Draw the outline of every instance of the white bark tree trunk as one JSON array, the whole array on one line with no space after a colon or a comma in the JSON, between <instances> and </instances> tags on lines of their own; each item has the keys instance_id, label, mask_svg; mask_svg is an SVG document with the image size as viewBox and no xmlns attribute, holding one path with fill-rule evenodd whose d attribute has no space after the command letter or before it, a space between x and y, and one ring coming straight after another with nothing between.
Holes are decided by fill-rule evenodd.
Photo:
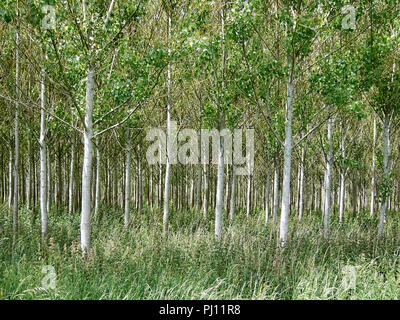
<instances>
[{"instance_id":1,"label":"white bark tree trunk","mask_svg":"<svg viewBox=\"0 0 400 320\"><path fill-rule=\"evenodd\" d=\"M237 178L236 171L236 166L234 163L232 166L232 181L231 190L230 209L230 220L233 221L233 219L235 208L236 187L236 182Z\"/></svg>"},{"instance_id":2,"label":"white bark tree trunk","mask_svg":"<svg viewBox=\"0 0 400 320\"><path fill-rule=\"evenodd\" d=\"M93 125L92 121L93 113L94 80L95 71L91 66L88 71L86 85L86 96L85 117L84 140L84 153L82 175L82 199L81 204L82 208L81 215L81 248L84 255L89 254L90 244L90 219L91 201L90 197L91 185L92 160L93 154L93 145L92 141L93 133Z\"/></svg>"},{"instance_id":3,"label":"white bark tree trunk","mask_svg":"<svg viewBox=\"0 0 400 320\"><path fill-rule=\"evenodd\" d=\"M14 149L15 153L14 158L14 179L13 183L14 187L13 192L13 233L16 237L18 230L18 206L19 198L18 200L19 182L19 101L18 103L19 97L19 35L17 31L16 36L16 101L15 117L14 140Z\"/></svg>"},{"instance_id":4,"label":"white bark tree trunk","mask_svg":"<svg viewBox=\"0 0 400 320\"><path fill-rule=\"evenodd\" d=\"M282 203L280 225L280 244L283 248L286 244L287 240L288 224L289 220L290 204L290 185L291 169L292 147L292 127L293 105L294 88L292 80L292 76L290 75L288 80L287 89L286 117L285 133L284 152L283 182L282 183Z\"/></svg>"},{"instance_id":5,"label":"white bark tree trunk","mask_svg":"<svg viewBox=\"0 0 400 320\"><path fill-rule=\"evenodd\" d=\"M10 147L9 156L9 181L8 188L9 186L8 197L8 206L10 210L12 208L13 198L13 153L11 148Z\"/></svg>"},{"instance_id":6,"label":"white bark tree trunk","mask_svg":"<svg viewBox=\"0 0 400 320\"><path fill-rule=\"evenodd\" d=\"M125 177L125 205L124 224L125 228L127 228L130 220L130 205L131 177L131 143L130 138L129 129L126 129L126 150L127 148L126 155Z\"/></svg>"},{"instance_id":7,"label":"white bark tree trunk","mask_svg":"<svg viewBox=\"0 0 400 320\"><path fill-rule=\"evenodd\" d=\"M215 235L217 239L220 239L222 235L222 216L223 200L224 178L224 138L222 134L220 134L219 142L218 161L217 183L216 192L215 215ZM221 0L221 28L222 50L222 90L224 90L225 52L225 15L224 0ZM220 133L225 127L224 110L221 110L220 115Z\"/></svg>"},{"instance_id":8,"label":"white bark tree trunk","mask_svg":"<svg viewBox=\"0 0 400 320\"><path fill-rule=\"evenodd\" d=\"M95 201L94 212L94 216L97 217L99 209L100 197L100 177L101 161L101 157L98 143L97 145L96 150L96 174ZM99 141L96 142L99 143Z\"/></svg>"},{"instance_id":9,"label":"white bark tree trunk","mask_svg":"<svg viewBox=\"0 0 400 320\"><path fill-rule=\"evenodd\" d=\"M159 160L160 158L159 165L159 173L158 190L158 207L160 207L161 209L162 203L162 175L162 167L161 150L159 153ZM160 149L161 147L161 142L160 144ZM135 187L135 184L134 185Z\"/></svg>"},{"instance_id":10,"label":"white bark tree trunk","mask_svg":"<svg viewBox=\"0 0 400 320\"><path fill-rule=\"evenodd\" d=\"M47 157L46 153L47 147L46 137L47 131L47 123L45 108L45 76L43 72L41 79L41 87L40 98L41 102L40 135L39 141L40 149L40 200L41 222L41 235L42 241L46 239L47 233L47 227L48 223L47 216Z\"/></svg>"},{"instance_id":11,"label":"white bark tree trunk","mask_svg":"<svg viewBox=\"0 0 400 320\"><path fill-rule=\"evenodd\" d=\"M49 212L51 208L51 188L52 184L51 175L51 169L50 152L48 148L46 149L47 163L47 212Z\"/></svg>"},{"instance_id":12,"label":"white bark tree trunk","mask_svg":"<svg viewBox=\"0 0 400 320\"><path fill-rule=\"evenodd\" d=\"M275 165L274 176L274 188L273 193L274 191L273 208L273 222L275 225L276 220L277 220L279 205L279 169L277 164Z\"/></svg>"},{"instance_id":13,"label":"white bark tree trunk","mask_svg":"<svg viewBox=\"0 0 400 320\"><path fill-rule=\"evenodd\" d=\"M377 126L376 117L376 116L374 118L374 122L373 141L372 160L371 185L370 214L372 216L374 215L375 201L375 176L376 150Z\"/></svg>"},{"instance_id":14,"label":"white bark tree trunk","mask_svg":"<svg viewBox=\"0 0 400 320\"><path fill-rule=\"evenodd\" d=\"M190 189L185 191L189 193L189 194L190 195L186 194L186 197L190 196L189 204L190 208L193 208L194 200L194 180L193 176L191 176L190 181Z\"/></svg>"},{"instance_id":15,"label":"white bark tree trunk","mask_svg":"<svg viewBox=\"0 0 400 320\"><path fill-rule=\"evenodd\" d=\"M226 174L225 185L225 189L224 206L225 212L228 212L228 207L229 189L229 167L227 164L226 169Z\"/></svg>"},{"instance_id":16,"label":"white bark tree trunk","mask_svg":"<svg viewBox=\"0 0 400 320\"><path fill-rule=\"evenodd\" d=\"M326 169L325 202L324 213L324 235L327 239L329 235L329 224L331 204L331 179L332 173L333 151L332 143L333 137L333 125L334 119L331 117L328 121L328 139L329 149L327 162Z\"/></svg>"},{"instance_id":17,"label":"white bark tree trunk","mask_svg":"<svg viewBox=\"0 0 400 320\"><path fill-rule=\"evenodd\" d=\"M169 205L169 200L170 178L170 162L169 149L168 151L169 145L168 141L171 134L170 104L171 100L171 68L170 63L168 63L167 80L167 150L166 167L165 174L164 197L163 222L163 233L166 234L168 225ZM169 42L171 35L171 15L172 14L168 13L168 29L167 33L168 51L168 56L172 52L169 46Z\"/></svg>"},{"instance_id":18,"label":"white bark tree trunk","mask_svg":"<svg viewBox=\"0 0 400 320\"><path fill-rule=\"evenodd\" d=\"M206 219L208 214L208 203L209 183L207 169L207 164L204 164L204 186L203 205L203 215L204 219Z\"/></svg>"},{"instance_id":19,"label":"white bark tree trunk","mask_svg":"<svg viewBox=\"0 0 400 320\"><path fill-rule=\"evenodd\" d=\"M390 144L390 132L389 115L385 113L384 124L384 183L387 183L389 178L390 172L389 164ZM380 209L380 217L378 234L379 238L381 238L383 234L386 217L387 195L385 191L381 200Z\"/></svg>"},{"instance_id":20,"label":"white bark tree trunk","mask_svg":"<svg viewBox=\"0 0 400 320\"><path fill-rule=\"evenodd\" d=\"M140 145L138 145L138 187L138 212L140 213L142 212L143 204L143 177L142 166L140 150Z\"/></svg>"},{"instance_id":21,"label":"white bark tree trunk","mask_svg":"<svg viewBox=\"0 0 400 320\"><path fill-rule=\"evenodd\" d=\"M223 200L224 178L224 139L221 135L220 139L218 157L218 162L217 183L216 192L215 215L215 234L218 240L222 235L222 216Z\"/></svg>"},{"instance_id":22,"label":"white bark tree trunk","mask_svg":"<svg viewBox=\"0 0 400 320\"><path fill-rule=\"evenodd\" d=\"M306 150L306 146L303 146L302 151L302 155L300 167L300 175L299 194L299 203L298 207L299 211L299 220L301 220L303 215L304 203L304 170L305 160Z\"/></svg>"},{"instance_id":23,"label":"white bark tree trunk","mask_svg":"<svg viewBox=\"0 0 400 320\"><path fill-rule=\"evenodd\" d=\"M347 170L343 167L341 168L340 179L340 184L339 213L339 223L343 223L344 212L344 208L345 188L345 170ZM345 141L345 136L343 136L341 150L342 148L342 160L343 158L342 166L344 166L344 160L346 156Z\"/></svg>"},{"instance_id":24,"label":"white bark tree trunk","mask_svg":"<svg viewBox=\"0 0 400 320\"><path fill-rule=\"evenodd\" d=\"M197 169L197 178L196 195L196 211L198 212L200 211L201 197L201 193L202 175L202 171L201 162L199 162ZM200 157L199 158L200 160Z\"/></svg>"},{"instance_id":25,"label":"white bark tree trunk","mask_svg":"<svg viewBox=\"0 0 400 320\"><path fill-rule=\"evenodd\" d=\"M74 177L75 157L75 143L73 139L71 149L70 172L69 175L70 173L69 179L70 183L69 184L69 194L68 213L69 215L72 214L73 208L73 201L74 181Z\"/></svg>"},{"instance_id":26,"label":"white bark tree trunk","mask_svg":"<svg viewBox=\"0 0 400 320\"><path fill-rule=\"evenodd\" d=\"M28 170L26 180L26 190L27 208L30 209L31 207L30 203L31 195L31 175L33 170L32 169L32 162L34 161L30 161L32 152L31 149L31 141L29 137L28 144L28 153L26 157L26 161L29 163L28 166Z\"/></svg>"},{"instance_id":27,"label":"white bark tree trunk","mask_svg":"<svg viewBox=\"0 0 400 320\"><path fill-rule=\"evenodd\" d=\"M248 163L248 169L249 173L247 177L247 192L246 209L246 214L247 218L249 217L251 208L251 182L250 167L250 163ZM248 162L250 162L249 160Z\"/></svg>"},{"instance_id":28,"label":"white bark tree trunk","mask_svg":"<svg viewBox=\"0 0 400 320\"><path fill-rule=\"evenodd\" d=\"M270 189L270 170L268 167L267 172L267 179L265 187L265 223L268 223L269 217L269 207Z\"/></svg>"}]
</instances>

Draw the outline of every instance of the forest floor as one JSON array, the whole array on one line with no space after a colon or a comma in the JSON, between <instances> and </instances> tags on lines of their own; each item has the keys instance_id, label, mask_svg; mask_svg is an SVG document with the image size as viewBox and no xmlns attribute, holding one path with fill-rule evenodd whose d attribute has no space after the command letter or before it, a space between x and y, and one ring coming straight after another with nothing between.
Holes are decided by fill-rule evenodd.
<instances>
[{"instance_id":1,"label":"forest floor","mask_svg":"<svg viewBox=\"0 0 400 320\"><path fill-rule=\"evenodd\" d=\"M206 222L200 213L171 211L168 239L162 236L162 215L159 210L144 209L142 214L134 213L131 225L126 231L123 227L123 215L120 211L102 210L97 220L92 222L91 243L92 251L88 260L81 257L79 246L79 213L69 216L64 212L51 211L49 215L49 234L48 245L42 247L40 236L40 218L38 210L32 211L21 209L19 219L19 232L17 240L13 247L10 212L4 205L0 210L0 298L6 299L220 299L400 299L400 235L397 214L389 212L384 239L377 241L377 217L370 218L368 214L353 215L348 213L342 227L337 222L337 215L332 216L330 240L325 240L322 235L322 219L319 213L304 217L300 223L295 215L291 217L288 247L283 250L277 248L278 224L265 224L263 212L255 212L248 220L243 213L237 213L232 225L225 219L223 239L218 242L213 238L214 218L211 210ZM51 278L55 280L55 288L48 287ZM54 269L42 269L51 265Z\"/></svg>"}]
</instances>

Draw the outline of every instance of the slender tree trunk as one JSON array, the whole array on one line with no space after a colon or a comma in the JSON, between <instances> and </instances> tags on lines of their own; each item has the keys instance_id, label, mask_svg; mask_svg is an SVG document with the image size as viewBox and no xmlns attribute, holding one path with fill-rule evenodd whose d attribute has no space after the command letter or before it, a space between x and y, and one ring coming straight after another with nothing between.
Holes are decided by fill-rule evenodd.
<instances>
[{"instance_id":1,"label":"slender tree trunk","mask_svg":"<svg viewBox=\"0 0 400 320\"><path fill-rule=\"evenodd\" d=\"M8 194L8 206L10 210L12 208L13 200L13 153L11 148L10 147L9 154L9 174L8 185L9 189Z\"/></svg>"},{"instance_id":2,"label":"slender tree trunk","mask_svg":"<svg viewBox=\"0 0 400 320\"><path fill-rule=\"evenodd\" d=\"M140 213L142 212L143 204L143 174L140 150L140 146L138 144L138 212Z\"/></svg>"},{"instance_id":3,"label":"slender tree trunk","mask_svg":"<svg viewBox=\"0 0 400 320\"><path fill-rule=\"evenodd\" d=\"M384 184L388 183L388 181L390 174L389 162L390 146L390 131L389 114L386 113L384 120ZM380 239L383 236L384 226L386 218L387 196L386 189L382 197L380 208L380 217L378 235Z\"/></svg>"},{"instance_id":4,"label":"slender tree trunk","mask_svg":"<svg viewBox=\"0 0 400 320\"><path fill-rule=\"evenodd\" d=\"M229 191L229 165L227 165L226 167L226 171L225 188L224 206L224 208L226 213L228 214L228 209Z\"/></svg>"},{"instance_id":5,"label":"slender tree trunk","mask_svg":"<svg viewBox=\"0 0 400 320\"><path fill-rule=\"evenodd\" d=\"M274 175L274 191L273 189L274 195L273 216L273 223L275 224L277 220L278 213L279 207L279 168L276 162L275 166Z\"/></svg>"},{"instance_id":6,"label":"slender tree trunk","mask_svg":"<svg viewBox=\"0 0 400 320\"><path fill-rule=\"evenodd\" d=\"M49 212L51 208L51 204L52 188L51 190L52 185L52 181L51 176L52 178L51 171L51 166L50 151L48 147L46 148L47 164L47 212Z\"/></svg>"},{"instance_id":7,"label":"slender tree trunk","mask_svg":"<svg viewBox=\"0 0 400 320\"><path fill-rule=\"evenodd\" d=\"M200 121L198 133L199 137L198 142L198 157L197 174L196 195L196 211L198 212L200 211L201 201L201 195L202 175L202 164L201 158L202 160L201 146L202 142L201 137L201 132L202 120L201 116L202 110L202 103L200 99L200 106L199 110L200 116Z\"/></svg>"},{"instance_id":8,"label":"slender tree trunk","mask_svg":"<svg viewBox=\"0 0 400 320\"><path fill-rule=\"evenodd\" d=\"M100 197L100 177L101 161L101 157L99 147L99 140L97 140L96 153L96 174L95 201L94 212L94 216L97 217L99 209Z\"/></svg>"},{"instance_id":9,"label":"slender tree trunk","mask_svg":"<svg viewBox=\"0 0 400 320\"><path fill-rule=\"evenodd\" d=\"M153 210L153 168L154 167L150 166L149 171L149 189L148 196L149 200L148 201L150 206L150 210Z\"/></svg>"},{"instance_id":10,"label":"slender tree trunk","mask_svg":"<svg viewBox=\"0 0 400 320\"><path fill-rule=\"evenodd\" d=\"M216 192L215 215L215 234L218 240L222 235L222 214L223 200L224 178L224 139L221 135L220 140L218 158L218 164L217 183ZM222 124L221 131L222 131L223 126Z\"/></svg>"},{"instance_id":11,"label":"slender tree trunk","mask_svg":"<svg viewBox=\"0 0 400 320\"><path fill-rule=\"evenodd\" d=\"M124 224L125 228L127 228L130 220L130 203L131 173L130 169L131 165L131 143L130 138L129 129L126 129L126 150L127 148L126 155L125 177L125 207Z\"/></svg>"},{"instance_id":12,"label":"slender tree trunk","mask_svg":"<svg viewBox=\"0 0 400 320\"><path fill-rule=\"evenodd\" d=\"M170 150L168 140L170 139L171 133L170 105L171 101L171 66L168 62L167 81L167 154L165 175L164 196L164 200L163 223L163 233L166 234L168 225L169 205L170 176ZM172 13L168 12L168 28L167 35L168 51L168 55L170 55L171 51L169 43L171 35L171 14Z\"/></svg>"},{"instance_id":13,"label":"slender tree trunk","mask_svg":"<svg viewBox=\"0 0 400 320\"><path fill-rule=\"evenodd\" d=\"M235 208L236 187L236 182L237 178L236 171L236 166L234 163L232 166L232 181L231 190L230 209L230 220L232 221L233 219Z\"/></svg>"},{"instance_id":14,"label":"slender tree trunk","mask_svg":"<svg viewBox=\"0 0 400 320\"><path fill-rule=\"evenodd\" d=\"M342 147L341 145L342 153L342 166L340 176L340 189L339 208L339 223L343 223L344 209L345 187L345 171L344 164L344 160L346 156L345 141L345 135L343 135L342 140Z\"/></svg>"},{"instance_id":15,"label":"slender tree trunk","mask_svg":"<svg viewBox=\"0 0 400 320\"><path fill-rule=\"evenodd\" d=\"M287 89L286 117L285 133L284 152L283 182L282 183L282 206L281 210L280 231L280 244L283 248L286 245L289 219L290 205L290 185L291 169L292 147L292 126L293 104L294 88L292 80L292 75L290 75L288 80Z\"/></svg>"},{"instance_id":16,"label":"slender tree trunk","mask_svg":"<svg viewBox=\"0 0 400 320\"><path fill-rule=\"evenodd\" d=\"M196 211L198 212L200 211L201 197L201 193L202 175L202 168L201 161L199 161L199 163L197 166L197 176L196 195ZM201 155L199 155L199 159L201 159Z\"/></svg>"},{"instance_id":17,"label":"slender tree trunk","mask_svg":"<svg viewBox=\"0 0 400 320\"><path fill-rule=\"evenodd\" d=\"M252 186L250 166L250 159L247 159L248 166L247 187L247 191L246 208L246 214L247 218L249 217L251 208L252 207L251 198L251 192Z\"/></svg>"},{"instance_id":18,"label":"slender tree trunk","mask_svg":"<svg viewBox=\"0 0 400 320\"><path fill-rule=\"evenodd\" d=\"M352 186L352 204L353 214L356 214L357 212L357 184L356 179L357 179L356 175L353 175Z\"/></svg>"},{"instance_id":19,"label":"slender tree trunk","mask_svg":"<svg viewBox=\"0 0 400 320\"><path fill-rule=\"evenodd\" d=\"M222 134L221 134L219 140L218 165L217 182L216 192L215 215L215 235L217 239L220 239L222 235L222 216L223 200L224 178L224 138ZM224 0L221 0L221 28L222 50L222 90L226 89L225 88L224 80L225 64L225 5ZM222 132L225 127L225 114L222 109L220 112L220 133Z\"/></svg>"},{"instance_id":20,"label":"slender tree trunk","mask_svg":"<svg viewBox=\"0 0 400 320\"><path fill-rule=\"evenodd\" d=\"M329 224L331 205L331 180L332 172L333 150L332 144L333 136L333 118L331 117L328 121L328 139L329 149L327 162L326 173L326 185L325 196L324 229L324 235L327 239L329 235Z\"/></svg>"},{"instance_id":21,"label":"slender tree trunk","mask_svg":"<svg viewBox=\"0 0 400 320\"><path fill-rule=\"evenodd\" d=\"M68 214L71 215L73 210L73 199L74 181L74 177L75 157L75 142L73 138L72 142L71 149L70 172L69 181L69 197L68 210Z\"/></svg>"},{"instance_id":22,"label":"slender tree trunk","mask_svg":"<svg viewBox=\"0 0 400 320\"><path fill-rule=\"evenodd\" d=\"M41 222L41 235L42 241L46 239L47 233L47 227L48 223L47 216L47 157L46 152L47 148L46 141L47 126L46 123L45 100L45 76L43 71L41 79L41 91L40 95L41 105L40 132L40 138L39 142L40 148L40 200Z\"/></svg>"},{"instance_id":23,"label":"slender tree trunk","mask_svg":"<svg viewBox=\"0 0 400 320\"><path fill-rule=\"evenodd\" d=\"M158 190L158 207L161 208L162 204L163 197L162 194L162 178L163 174L162 170L161 151L159 154L160 160L159 169L159 173ZM160 147L161 149L161 146Z\"/></svg>"},{"instance_id":24,"label":"slender tree trunk","mask_svg":"<svg viewBox=\"0 0 400 320\"><path fill-rule=\"evenodd\" d=\"M241 197L241 180L239 176L237 186L238 191L237 194L237 203L238 209L240 212L241 206L242 208Z\"/></svg>"},{"instance_id":25,"label":"slender tree trunk","mask_svg":"<svg viewBox=\"0 0 400 320\"><path fill-rule=\"evenodd\" d=\"M194 179L192 175L191 174L190 183L190 189L189 191L186 187L186 192L189 192L189 196L187 193L186 197L187 199L190 195L190 202L189 200L190 206L190 208L193 208L194 196ZM186 185L187 187L187 184Z\"/></svg>"},{"instance_id":26,"label":"slender tree trunk","mask_svg":"<svg viewBox=\"0 0 400 320\"><path fill-rule=\"evenodd\" d=\"M26 160L28 164L28 169L26 183L26 192L27 208L30 209L31 207L31 175L33 170L32 169L32 162L30 158L31 153L32 155L31 144L31 140L29 136L28 141L28 153L26 157Z\"/></svg>"},{"instance_id":27,"label":"slender tree trunk","mask_svg":"<svg viewBox=\"0 0 400 320\"><path fill-rule=\"evenodd\" d=\"M304 170L305 160L306 150L306 146L303 146L302 151L302 155L300 167L300 175L299 194L299 216L299 220L301 220L303 215L304 203Z\"/></svg>"},{"instance_id":28,"label":"slender tree trunk","mask_svg":"<svg viewBox=\"0 0 400 320\"><path fill-rule=\"evenodd\" d=\"M269 217L269 207L270 189L270 168L268 168L267 171L267 176L265 188L265 223L268 223Z\"/></svg>"},{"instance_id":29,"label":"slender tree trunk","mask_svg":"<svg viewBox=\"0 0 400 320\"><path fill-rule=\"evenodd\" d=\"M19 198L18 200L19 190L19 101L19 41L19 34L17 30L16 35L16 99L17 101L15 107L16 107L15 112L14 142L14 149L15 153L14 158L14 175L13 204L13 234L15 238L18 231L18 206Z\"/></svg>"},{"instance_id":30,"label":"slender tree trunk","mask_svg":"<svg viewBox=\"0 0 400 320\"><path fill-rule=\"evenodd\" d=\"M118 206L118 174L117 170L118 170L117 166L114 166L113 168L113 172L112 176L113 180L112 182L113 186L113 194L112 198L114 210L117 210ZM118 157L115 157L115 161L117 162L118 161Z\"/></svg>"},{"instance_id":31,"label":"slender tree trunk","mask_svg":"<svg viewBox=\"0 0 400 320\"><path fill-rule=\"evenodd\" d=\"M62 185L63 187L62 180L62 155L60 142L58 146L57 161L57 181L56 196L57 200L56 202L57 212L60 207L62 199Z\"/></svg>"},{"instance_id":32,"label":"slender tree trunk","mask_svg":"<svg viewBox=\"0 0 400 320\"><path fill-rule=\"evenodd\" d=\"M82 174L82 200L81 207L82 205L81 220L81 248L84 255L89 254L90 244L90 220L91 200L90 202L91 181L93 146L92 140L93 132L93 125L92 121L93 111L94 81L94 77L95 73L94 68L90 67L87 74L86 91L85 123L84 134L84 154Z\"/></svg>"},{"instance_id":33,"label":"slender tree trunk","mask_svg":"<svg viewBox=\"0 0 400 320\"><path fill-rule=\"evenodd\" d=\"M300 194L300 180L301 170L301 159L298 164L297 171L297 186L296 193L296 197L294 200L294 194L292 195L293 199L292 198L292 203L295 203L295 211L299 216L299 212Z\"/></svg>"},{"instance_id":34,"label":"slender tree trunk","mask_svg":"<svg viewBox=\"0 0 400 320\"><path fill-rule=\"evenodd\" d=\"M371 190L370 209L370 215L372 216L374 215L375 203L375 172L376 154L375 156L376 150L377 126L376 117L377 116L374 116L374 122L373 141L372 160L372 169L371 176L372 174L371 183Z\"/></svg>"},{"instance_id":35,"label":"slender tree trunk","mask_svg":"<svg viewBox=\"0 0 400 320\"><path fill-rule=\"evenodd\" d=\"M208 208L209 200L208 202L209 188L209 179L208 175L207 164L204 164L204 186L203 205L203 213L204 219L206 219L208 214Z\"/></svg>"}]
</instances>

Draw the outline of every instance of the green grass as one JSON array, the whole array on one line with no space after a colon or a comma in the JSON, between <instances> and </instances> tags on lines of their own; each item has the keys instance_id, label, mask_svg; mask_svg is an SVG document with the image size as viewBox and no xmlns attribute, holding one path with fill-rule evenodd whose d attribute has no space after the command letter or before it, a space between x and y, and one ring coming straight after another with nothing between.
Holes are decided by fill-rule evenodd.
<instances>
[{"instance_id":1,"label":"green grass","mask_svg":"<svg viewBox=\"0 0 400 320\"><path fill-rule=\"evenodd\" d=\"M377 221L366 214L359 216L347 215L345 223L341 227L337 223L337 216L332 216L331 235L329 241L322 238L322 221L320 215L306 216L300 224L295 217L291 217L289 243L284 250L277 249L278 228L271 223L265 226L263 213L255 213L247 220L244 213L237 213L233 225L229 227L225 216L223 241L216 242L213 235L213 213L206 222L199 213L172 211L168 238L162 238L162 214L156 210L140 214L134 213L131 226L125 232L121 213L103 210L98 220L92 223L92 252L88 261L81 257L79 246L79 214L70 216L52 211L49 216L49 238L47 247L42 247L40 239L40 219L38 211L21 210L18 239L13 248L10 213L6 207L0 207L0 294L3 299L400 299L399 227L396 213L389 213L384 238L377 242ZM43 275L42 268L46 265L54 266L57 276L56 289L43 289L42 284ZM346 266L356 267L356 287L348 290L344 285Z\"/></svg>"}]
</instances>

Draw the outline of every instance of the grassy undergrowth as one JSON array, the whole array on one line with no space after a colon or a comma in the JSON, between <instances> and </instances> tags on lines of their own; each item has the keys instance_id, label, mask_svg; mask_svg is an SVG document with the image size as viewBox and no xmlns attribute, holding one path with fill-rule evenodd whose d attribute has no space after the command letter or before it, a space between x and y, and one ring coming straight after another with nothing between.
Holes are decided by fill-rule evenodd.
<instances>
[{"instance_id":1,"label":"grassy undergrowth","mask_svg":"<svg viewBox=\"0 0 400 320\"><path fill-rule=\"evenodd\" d=\"M296 217L291 217L289 243L284 250L277 250L278 227L271 223L265 225L262 212L255 213L247 220L244 213L237 213L233 224L229 225L225 217L224 236L220 242L215 241L213 234L213 213L206 222L199 213L172 211L168 237L163 239L161 215L159 211L145 209L143 214L134 213L130 227L124 231L121 213L103 210L96 221L92 222L91 242L92 250L89 260L82 259L79 248L79 214L69 215L52 211L49 215L49 243L43 248L40 239L40 219L38 211L20 210L18 239L13 247L10 213L6 207L0 207L0 296L4 299L400 299L399 227L396 213L389 213L384 238L377 242L377 221L368 215L352 216L348 214L344 225L338 226L335 214L332 218L330 240L322 238L322 220L320 215L307 216L299 223ZM42 281L46 274L41 271L45 265L53 266L56 273L56 286L55 290L43 288Z\"/></svg>"}]
</instances>

